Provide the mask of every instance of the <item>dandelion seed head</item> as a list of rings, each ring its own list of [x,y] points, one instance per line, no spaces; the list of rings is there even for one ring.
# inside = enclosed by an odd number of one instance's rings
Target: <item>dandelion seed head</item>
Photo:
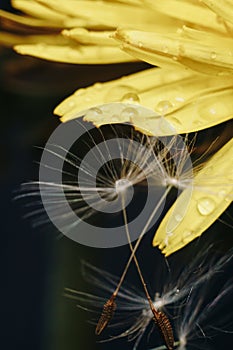
[[[195,187],[194,175],[196,170],[190,156],[194,147],[195,139],[190,142],[187,136],[183,138],[179,135],[167,136],[149,136],[138,131],[127,122],[123,124],[105,125],[98,129],[87,123],[78,119],[61,125],[61,130],[51,136],[43,152],[40,167],[40,180],[22,187],[28,191],[24,197],[41,197],[43,208],[37,199],[35,203],[36,209],[27,216],[35,218],[35,225],[38,226],[50,221],[63,234],[80,243],[96,247],[113,247],[126,244],[127,240],[119,237],[125,237],[125,229],[123,224],[121,236],[117,230],[118,226],[113,228],[110,223],[113,216],[119,218],[123,209],[121,198],[125,197],[125,208],[133,204],[138,211],[131,217],[130,230],[133,242],[144,228],[147,227],[145,234],[155,224],[161,213],[165,202],[165,198],[159,210],[154,213],[154,208],[167,189],[176,188],[177,197],[183,189],[189,189],[184,202],[171,216],[167,226],[168,232],[162,245],[167,247],[174,238],[173,232],[185,215],[192,192],[193,186]],[[127,108],[134,108],[141,118],[146,113],[151,115],[151,111],[139,105],[134,105],[119,103],[111,103],[99,107],[109,119],[109,113],[119,114]],[[113,234],[109,236],[109,230],[104,233],[103,226],[97,228],[97,221],[108,224]],[[144,196],[144,202],[137,201],[139,190]],[[85,231],[81,226],[88,224],[87,231],[91,234],[76,234]],[[72,141],[77,141],[77,148],[73,147]],[[153,216],[148,226],[150,212]],[[45,219],[43,214],[45,210],[48,215]],[[203,212],[203,206],[198,206]]]
[[[127,179],[121,178],[123,179],[116,180],[115,185],[115,189],[118,194],[123,192],[127,189],[133,184]]]
[[[191,343],[195,345],[199,338],[206,338],[210,335],[214,335],[213,329],[220,324],[224,328],[224,316],[216,318],[216,313],[221,313],[222,308],[226,307],[225,297],[232,296],[233,285],[232,281],[228,281],[219,288],[212,290],[212,286],[216,284],[219,274],[223,274],[226,266],[232,261],[233,254],[231,250],[220,258],[214,257],[211,252],[212,246],[202,248],[201,252],[194,257],[186,268],[175,274],[171,264],[166,278],[161,279],[160,273],[161,263],[159,268],[155,270],[155,276],[157,287],[152,301],[155,308],[168,316],[172,325],[175,341],[175,348],[179,350],[186,350]],[[128,284],[126,281],[119,293],[117,301],[118,307],[109,327],[111,337],[103,340],[107,341],[127,337],[129,341],[135,341],[134,350],[138,348],[142,337],[150,330],[153,325],[153,315],[146,298],[141,291]],[[85,276],[89,282],[105,295],[112,293],[117,282],[118,278],[106,272],[88,264],[84,263]],[[102,309],[104,298],[86,294],[86,297],[78,291],[75,295],[79,305],[83,306],[88,305],[89,309],[99,313]],[[164,349],[166,347],[159,345],[152,350]],[[172,263],[176,265],[175,260]]]

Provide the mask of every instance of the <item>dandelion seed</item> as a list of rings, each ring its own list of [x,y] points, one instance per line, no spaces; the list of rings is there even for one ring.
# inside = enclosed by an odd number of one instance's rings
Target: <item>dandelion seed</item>
[[[192,185],[192,177],[193,171],[189,153],[185,146],[183,139],[179,135],[168,138],[148,137],[130,129],[131,137],[123,138],[119,132],[119,128],[110,127],[115,137],[115,148],[111,148],[111,139],[106,139],[102,130],[98,131],[101,142],[97,143],[91,133],[88,131],[89,142],[87,155],[82,159],[69,151],[66,159],[67,150],[62,146],[52,146],[56,149],[45,149],[50,155],[62,161],[72,169],[63,173],[74,178],[76,182],[57,184],[53,182],[40,182],[40,190],[46,204],[56,220],[62,222],[63,228],[67,221],[68,229],[73,228],[99,211],[110,213],[116,211],[116,205],[122,211],[127,240],[130,246],[131,254],[120,279],[112,296],[104,306],[97,330],[98,335],[102,332],[114,314],[115,307],[111,307],[111,318],[105,309],[110,309],[112,299],[115,299],[120,289],[132,260],[134,260],[152,312],[157,312],[152,303],[135,255],[138,247],[144,235],[148,230],[154,219],[161,211],[161,207],[172,187],[182,190]],[[148,180],[155,188],[161,187],[163,191],[143,224],[143,228],[137,232],[137,241],[134,247],[131,246],[132,237],[135,237],[135,232],[129,232],[128,221],[125,208],[129,197],[129,191],[132,186],[139,185]],[[73,213],[68,206],[68,212],[62,213],[57,210],[62,210],[66,199],[70,205],[75,206],[73,211],[78,215],[74,223],[69,224],[69,218]],[[59,167],[42,164],[54,171],[59,171]],[[61,188],[64,196],[58,201]],[[164,334],[165,330],[158,321],[158,325]],[[165,342],[170,346],[168,338],[165,334]],[[190,144],[191,152],[193,147],[194,142]],[[79,123],[86,132],[85,126]],[[113,201],[115,207],[111,208]],[[35,196],[35,191],[30,194]],[[61,154],[56,151],[60,150]]]
[[[221,328],[226,330],[226,323],[231,316],[228,309],[228,318],[222,316],[221,318],[214,316],[224,313],[224,308],[228,308],[227,302],[233,290],[232,280],[227,282],[218,288],[213,289],[213,285],[218,285],[218,276],[222,276],[225,267],[231,263],[233,255],[232,249],[221,258],[212,255],[213,246],[209,246],[207,250],[205,246],[193,259],[190,256],[190,264],[179,272],[174,273],[174,267],[176,271],[176,259],[173,259],[171,270],[168,274],[166,283],[162,283],[163,280],[160,275],[161,267],[161,262],[158,264],[159,268],[155,270],[156,284],[157,284],[155,296],[152,301],[154,306],[158,312],[153,315],[147,301],[140,290],[135,289],[131,286],[127,285],[127,281],[118,293],[118,307],[116,310],[115,316],[109,327],[115,334],[110,339],[106,339],[106,341],[127,337],[130,341],[135,341],[134,350],[136,350],[141,339],[148,329],[150,324],[153,323],[153,318],[157,316],[158,321],[164,340],[167,339],[166,347],[158,345],[154,350],[171,348],[172,332],[169,321],[166,315],[169,312],[172,316],[171,318],[175,340],[174,347],[180,350],[185,350],[192,340],[196,342],[198,335],[203,337],[203,332],[208,335],[212,335]],[[112,293],[118,278],[84,262],[83,269],[85,279],[94,286],[96,286],[101,294]],[[76,291],[73,296],[78,302],[78,307],[86,307],[88,304],[88,310],[97,312],[101,309],[104,297],[91,295]],[[120,328],[124,332],[118,333]]]
[[[108,324],[112,318],[115,310],[116,309],[115,296],[114,294],[105,304],[103,310],[102,314],[97,324],[95,333],[98,335],[103,331]]]
[[[174,346],[174,337],[172,327],[170,322],[168,318],[163,312],[159,311],[158,313],[155,308],[153,313],[154,315],[154,319],[158,326],[160,330],[168,350],[173,350]]]

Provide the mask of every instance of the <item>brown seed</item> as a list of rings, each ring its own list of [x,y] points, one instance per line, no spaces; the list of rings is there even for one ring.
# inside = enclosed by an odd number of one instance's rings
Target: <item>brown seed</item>
[[[103,310],[96,327],[95,333],[99,336],[106,327],[112,318],[116,309],[115,295],[111,295],[113,296],[104,304]]]
[[[170,322],[168,318],[163,312],[155,310],[153,311],[152,309],[154,315],[154,319],[160,331],[165,342],[166,346],[168,350],[173,350],[174,348],[174,337],[172,327]]]

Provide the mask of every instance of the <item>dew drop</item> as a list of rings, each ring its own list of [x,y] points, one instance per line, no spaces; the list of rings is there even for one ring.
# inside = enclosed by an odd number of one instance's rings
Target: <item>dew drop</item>
[[[185,102],[185,99],[183,97],[179,96],[175,97],[175,99],[176,101],[181,103]]]
[[[173,107],[173,105],[170,101],[166,100],[164,100],[160,101],[156,106],[155,109],[163,114],[169,112],[167,111]]]
[[[107,92],[107,93],[104,98],[104,100],[106,103],[111,102],[117,102],[122,101],[122,99],[126,94],[131,93],[136,95],[137,93],[137,92],[134,88],[127,85],[118,85],[113,87]]]
[[[123,109],[121,113],[121,117],[127,121],[132,119],[138,116],[138,113],[136,109],[131,107],[130,107]]]
[[[199,200],[198,199],[197,208],[198,210],[201,215],[206,216],[210,214],[214,211],[215,207],[215,203],[213,199],[206,197],[204,197]]]
[[[183,28],[178,28],[176,32],[178,32],[176,33],[180,35],[183,34]]]
[[[182,215],[178,214],[175,215],[175,219],[177,222],[181,222],[183,218]]]
[[[68,107],[71,108],[75,106],[75,102],[73,101],[69,101],[68,103]]]
[[[216,59],[217,55],[216,56],[216,52],[212,51],[210,56],[212,60],[213,58],[213,60]]]
[[[142,42],[138,42],[138,47],[140,48],[144,47],[143,46]]]
[[[130,92],[128,93],[127,93],[124,95],[123,96],[121,100],[122,102],[127,103],[127,102],[130,103],[138,103],[140,102],[140,98],[139,97],[136,93]]]
[[[91,119],[102,116],[103,112],[102,113],[101,109],[94,107],[95,108],[91,108],[90,111],[89,109],[85,116],[85,118],[89,119],[89,118]]]

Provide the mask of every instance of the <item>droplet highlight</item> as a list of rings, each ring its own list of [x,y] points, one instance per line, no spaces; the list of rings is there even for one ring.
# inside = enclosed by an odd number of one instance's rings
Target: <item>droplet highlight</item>
[[[210,214],[214,211],[215,207],[215,203],[213,199],[212,198],[204,197],[200,199],[197,204],[197,208],[200,214],[204,216],[206,216]]]
[[[102,116],[103,113],[101,109],[96,107],[93,107],[95,108],[90,108],[92,109],[88,110],[85,116],[85,118],[89,120],[94,119],[95,119]]]
[[[104,100],[106,103],[111,102],[121,102],[125,95],[130,94],[137,94],[137,92],[134,88],[127,85],[118,85],[109,89],[104,98]]]
[[[125,103],[138,103],[140,102],[140,98],[139,97],[136,93],[130,92],[128,93],[127,93],[122,97],[121,101]]]
[[[184,217],[180,214],[176,214],[175,216],[175,220],[178,222],[181,222],[183,218]]]
[[[123,120],[128,121],[132,120],[137,117],[139,116],[138,112],[135,108],[129,107],[124,109],[123,109],[121,113],[121,118],[122,116]]]
[[[166,100],[162,100],[164,101],[160,101],[156,106],[155,109],[161,113],[163,114],[167,113],[169,109],[173,108],[173,104],[170,101]]]
[[[216,59],[217,55],[216,52],[212,51],[210,56],[212,60]]]

